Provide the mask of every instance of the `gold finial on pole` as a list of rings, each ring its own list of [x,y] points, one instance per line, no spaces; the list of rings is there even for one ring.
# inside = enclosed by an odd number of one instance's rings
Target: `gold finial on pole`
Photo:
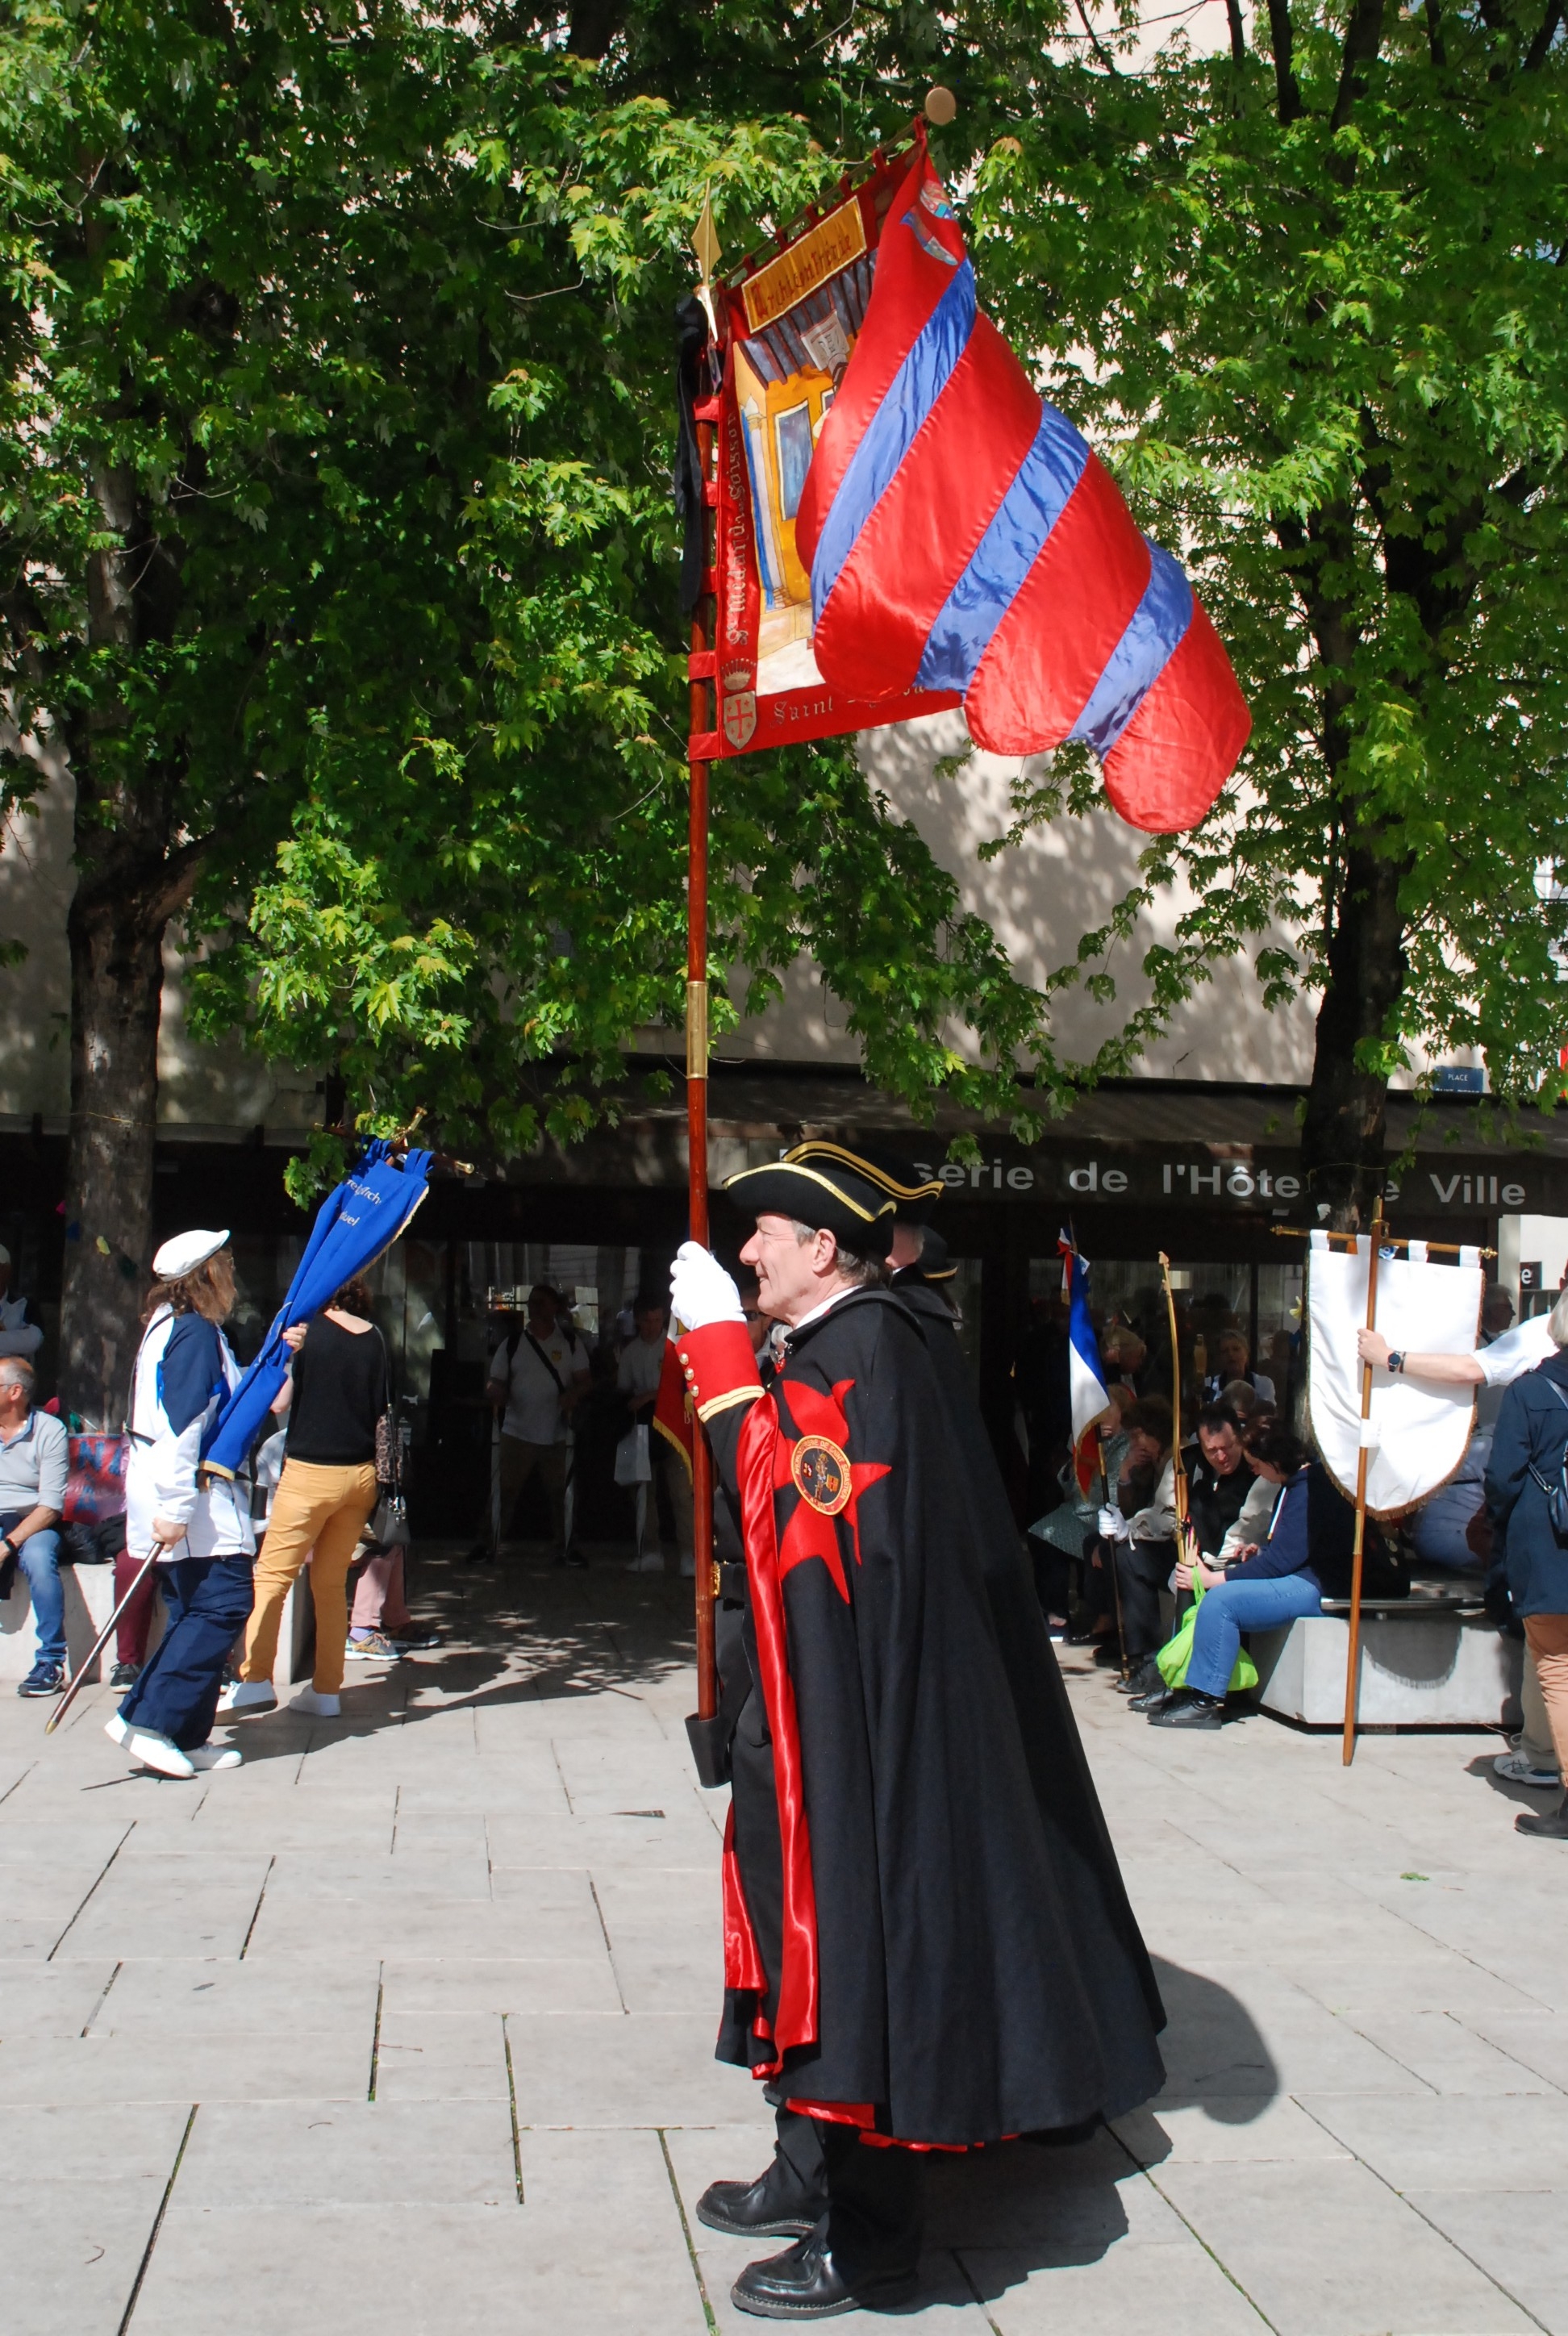
[[[702,210],[691,240],[700,272],[697,296],[706,315],[712,335],[716,342],[718,330],[712,290],[713,276],[722,248],[713,219],[709,190],[705,186]]]

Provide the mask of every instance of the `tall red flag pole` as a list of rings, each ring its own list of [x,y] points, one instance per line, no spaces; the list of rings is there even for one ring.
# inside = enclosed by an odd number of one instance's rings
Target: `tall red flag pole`
[[[712,730],[709,679],[714,661],[704,614],[713,606],[711,569],[690,628],[688,764],[689,785],[686,1036],[689,1236],[706,1246],[709,1241],[707,1132],[708,1011],[707,939],[709,764],[695,752],[700,735]],[[711,1453],[698,1423],[693,1422],[692,1472],[698,1720],[713,1720],[718,1707],[714,1614],[716,1570],[713,1562],[713,1486]],[[713,471],[715,404],[708,399],[696,406],[696,435],[704,509],[705,550],[709,541],[707,514],[717,500]]]

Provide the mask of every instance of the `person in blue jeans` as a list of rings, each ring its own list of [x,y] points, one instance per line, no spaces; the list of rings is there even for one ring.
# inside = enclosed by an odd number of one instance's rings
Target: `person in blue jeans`
[[[1239,1558],[1221,1570],[1200,1559],[1179,1562],[1175,1578],[1179,1590],[1198,1580],[1205,1592],[1196,1614],[1193,1650],[1185,1686],[1148,1715],[1152,1726],[1216,1730],[1223,1722],[1225,1696],[1244,1630],[1262,1630],[1320,1611],[1321,1582],[1310,1562],[1308,1526],[1309,1455],[1285,1424],[1266,1414],[1249,1423],[1243,1433],[1243,1453],[1255,1475],[1279,1487],[1269,1530],[1261,1543],[1242,1551]]]
[[[27,1578],[37,1644],[34,1664],[17,1689],[24,1698],[45,1697],[58,1692],[63,1685],[66,1643],[63,1593],[59,1573],[60,1537],[57,1529],[63,1513],[69,1463],[67,1432],[62,1421],[34,1408],[35,1385],[32,1363],[24,1357],[0,1358],[0,1600],[9,1600],[18,1566]]]

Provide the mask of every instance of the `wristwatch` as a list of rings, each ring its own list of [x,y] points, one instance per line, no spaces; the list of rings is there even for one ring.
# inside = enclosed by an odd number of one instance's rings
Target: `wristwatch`
[[[1391,1374],[1398,1374],[1404,1372],[1406,1355],[1401,1351],[1390,1350],[1386,1367]]]

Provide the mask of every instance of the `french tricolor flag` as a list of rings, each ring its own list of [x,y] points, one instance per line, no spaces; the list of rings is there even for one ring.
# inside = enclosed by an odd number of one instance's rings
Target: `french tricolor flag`
[[[1089,1268],[1066,1232],[1059,1236],[1058,1250],[1063,1258],[1065,1291],[1069,1300],[1069,1385],[1075,1468],[1080,1491],[1087,1497],[1101,1465],[1095,1423],[1104,1416],[1110,1400],[1101,1375],[1097,1338],[1089,1310]]]
[[[922,690],[961,692],[969,732],[979,746],[1011,756],[1049,750],[1070,739],[1086,740],[1100,759],[1111,803],[1132,825],[1158,833],[1195,825],[1213,802],[1249,736],[1250,715],[1225,652],[1177,560],[1140,533],[1116,486],[1075,426],[1040,398],[999,332],[977,308],[975,280],[959,224],[921,141],[882,229],[865,322],[823,427],[796,517],[796,545],[812,578],[814,662],[829,686],[864,700]]]

